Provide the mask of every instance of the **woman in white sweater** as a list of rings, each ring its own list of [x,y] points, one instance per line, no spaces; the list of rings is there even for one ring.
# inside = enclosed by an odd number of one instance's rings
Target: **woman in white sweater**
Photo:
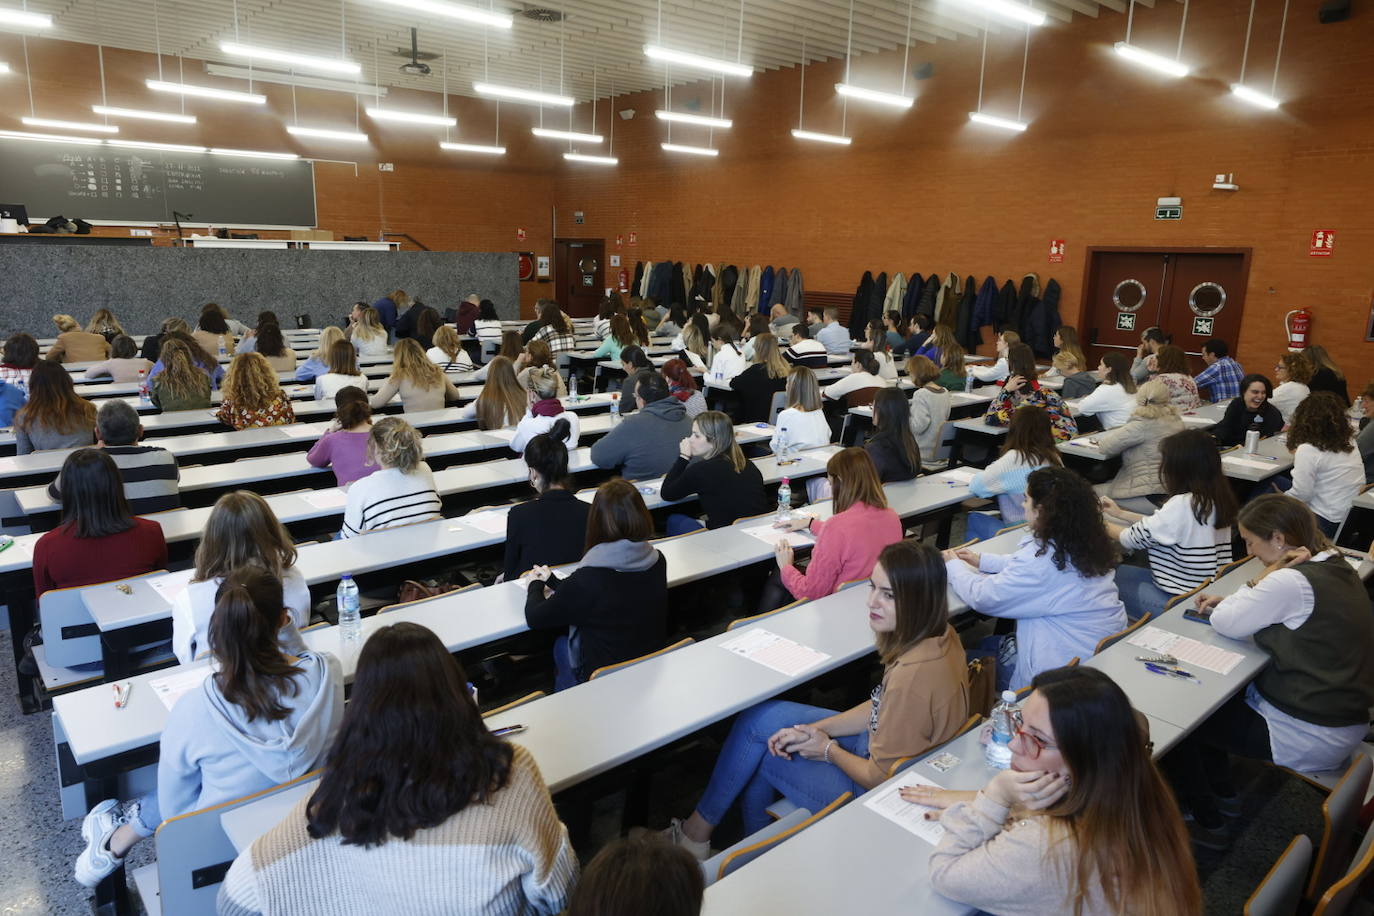
[[[1316,392],[1302,401],[1295,411],[1287,436],[1287,447],[1294,455],[1289,495],[1307,504],[1316,516],[1319,529],[1326,537],[1334,537],[1364,485],[1364,463],[1355,442],[1355,434],[1345,414],[1345,409],[1338,396],[1330,392]],[[1281,480],[1274,485],[1280,490],[1284,488]]]
[[[909,425],[918,445],[923,465],[941,465],[937,458],[945,425],[948,420],[952,402],[951,393],[937,383],[941,369],[926,356],[913,356],[906,361],[906,372],[915,389],[910,400],[909,413]]]
[[[819,385],[813,371],[809,367],[795,366],[790,370],[785,391],[786,407],[779,413],[775,423],[775,431],[770,441],[770,449],[776,455],[784,448],[799,450],[818,447],[829,444],[831,440],[831,430],[823,411]]]
[[[1136,407],[1136,383],[1131,375],[1131,362],[1126,356],[1115,352],[1109,352],[1102,357],[1097,373],[1102,380],[1101,384],[1078,402],[1075,413],[1079,416],[1096,416],[1104,429],[1112,429],[1123,425],[1128,421]]]
[[[1301,353],[1286,353],[1281,355],[1275,367],[1275,380],[1277,384],[1270,399],[1271,403],[1280,411],[1286,424],[1292,423],[1294,413],[1298,406],[1310,393],[1309,384],[1313,370],[1309,361]]]
[[[579,423],[577,414],[566,409],[558,396],[558,384],[560,377],[555,369],[548,367],[539,367],[530,371],[528,378],[529,392],[529,406],[517,425],[515,433],[510,444],[513,451],[523,454],[525,447],[533,437],[544,433],[562,431],[564,444],[571,451],[577,447],[579,436]]]
[[[1232,529],[1238,506],[1211,435],[1201,430],[1184,430],[1164,438],[1160,444],[1160,477],[1168,499],[1156,513],[1143,515],[1122,509],[1108,496],[1101,499],[1108,531],[1127,551],[1147,551],[1148,567],[1121,564],[1114,575],[1129,618],[1134,621],[1147,612],[1157,616],[1173,597],[1192,591],[1212,577],[1232,559]]]
[[[367,460],[380,469],[354,482],[348,490],[341,537],[348,538],[376,530],[435,520],[441,517],[442,504],[437,492],[432,472],[424,459],[419,433],[401,417],[389,416],[375,423],[369,436]]]
[[[378,629],[361,649],[351,699],[314,791],[236,858],[220,888],[217,904],[221,916],[303,916],[324,910],[368,912],[476,913],[500,916],[562,912],[578,870],[576,857],[532,754],[492,734],[482,719],[461,667],[431,630],[408,621]]]
[[[368,380],[359,370],[356,351],[352,344],[346,340],[338,340],[331,344],[324,356],[328,372],[315,376],[314,397],[315,401],[332,400],[343,387],[357,387],[365,392],[368,388]]]

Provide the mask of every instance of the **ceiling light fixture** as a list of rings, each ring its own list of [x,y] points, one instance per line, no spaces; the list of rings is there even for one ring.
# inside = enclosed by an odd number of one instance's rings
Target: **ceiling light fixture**
[[[482,82],[473,82],[473,89],[480,95],[530,103],[566,107],[572,107],[576,101],[571,97]]]
[[[1236,97],[1253,105],[1271,110],[1279,108],[1281,103],[1276,94],[1279,67],[1286,28],[1286,21],[1289,3],[1285,0],[1281,21],[1270,92],[1267,94],[1245,86],[1245,76],[1255,9],[1255,4],[1253,0],[1251,4],[1240,73],[1238,81],[1231,85],[1231,91]]]
[[[544,138],[566,140],[576,142],[601,143],[604,139],[603,135],[591,133],[584,133],[573,131],[565,131],[538,127],[530,129],[533,135]]]
[[[373,0],[373,3],[393,6],[450,18],[508,29],[513,26],[513,18],[508,15],[500,14],[472,7],[435,0]]]
[[[373,120],[392,122],[451,127],[457,125],[457,120],[451,117],[370,107],[366,107],[366,112]]]
[[[656,110],[655,114],[658,119],[671,122],[684,123],[714,128],[727,129],[732,128],[732,120],[685,113],[662,110]]]
[[[1119,41],[1114,44],[1114,48],[1117,54],[1130,61],[1176,78],[1185,76],[1190,72],[1190,68],[1182,63],[1129,44],[1124,41]]]
[[[130,141],[113,138],[107,141],[107,145],[121,147],[177,152],[185,152],[204,153],[208,152],[208,148],[200,146],[139,141]]]
[[[129,109],[99,105],[93,105],[91,109],[94,113],[109,117],[141,119],[186,124],[196,124],[197,120],[196,116],[145,110]]]
[[[860,87],[847,83],[837,83],[835,87],[837,92],[841,95],[861,100],[902,108],[911,108],[914,104],[914,98],[907,96]]]
[[[985,12],[997,15],[1009,20],[1034,26],[1043,26],[1047,20],[1046,14],[1027,5],[1023,5],[1003,0],[963,0],[968,4],[978,8]]]
[[[754,73],[754,68],[747,64],[731,62],[667,48],[656,45],[645,45],[643,49],[645,56],[654,59],[732,76],[749,77]]]
[[[388,96],[388,88],[362,82],[319,76],[308,76],[253,69],[236,65],[206,63],[203,68],[208,75],[233,79],[251,79],[255,82],[319,89],[380,98]]]
[[[1023,131],[1029,126],[1026,122],[990,115],[975,111],[969,113],[969,120],[985,125],[1015,131]]]
[[[661,147],[664,151],[682,153],[710,157],[717,157],[719,150],[712,148],[678,144],[667,142],[661,142]]]
[[[570,161],[602,165],[618,165],[618,158],[610,156],[597,156],[571,152],[566,152],[562,155],[565,160]]]
[[[969,117],[972,122],[1001,129],[1019,132],[1025,131],[1028,125],[1022,118],[1029,52],[1030,24],[1025,25],[1025,39],[1023,47],[1023,65],[1016,118],[1006,118],[984,113],[982,109],[987,48],[988,30],[985,22],[980,63],[980,75],[978,93],[977,110],[969,112]]]
[[[503,155],[507,152],[504,146],[461,143],[444,141],[439,143],[440,149],[459,152],[466,152],[496,155]]]
[[[801,64],[799,68],[799,104],[798,127],[791,130],[792,136],[797,139],[828,143],[836,145],[851,145],[851,138],[847,136],[847,98],[842,98],[842,114],[841,135],[810,131],[803,129],[804,117],[805,83],[805,73],[808,62],[806,51],[806,37],[804,33],[801,48]]]
[[[85,122],[79,122],[26,116],[21,118],[21,122],[28,126],[53,128],[69,130],[86,131],[101,133],[118,133],[118,126]]]
[[[52,27],[53,21],[50,15],[6,8],[0,8],[0,27],[45,29]]]
[[[103,138],[91,137],[78,137],[5,130],[0,130],[0,138],[65,143],[85,145],[99,145],[105,142]]]
[[[1239,83],[1231,85],[1231,92],[1239,98],[1256,106],[1272,110],[1280,107],[1281,101],[1275,97],[1250,88]]]
[[[222,148],[210,148],[211,154],[251,158],[257,158],[287,160],[292,160],[301,158],[296,154],[290,153],[234,149]]]
[[[254,104],[265,104],[266,97],[260,94],[222,89],[210,87],[148,79],[145,83],[148,89],[158,91],[223,101],[233,101]]]
[[[793,128],[791,132],[792,136],[797,139],[829,143],[839,145],[850,145],[853,140],[848,136],[823,133]]]
[[[314,138],[352,142],[368,142],[369,138],[367,134],[359,132],[307,127],[296,125],[289,125],[285,128],[289,134]]]
[[[320,57],[225,41],[220,43],[220,51],[233,56],[275,62],[295,68],[356,75],[361,73],[361,66],[355,62],[344,59]]]
[[[4,62],[0,62],[0,74],[7,74],[11,72],[11,68],[8,64]]]

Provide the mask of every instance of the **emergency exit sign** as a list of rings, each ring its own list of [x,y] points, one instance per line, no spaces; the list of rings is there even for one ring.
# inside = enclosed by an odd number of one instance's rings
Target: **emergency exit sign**
[[[1181,220],[1182,216],[1182,206],[1169,206],[1167,207],[1157,207],[1155,211],[1155,220]]]

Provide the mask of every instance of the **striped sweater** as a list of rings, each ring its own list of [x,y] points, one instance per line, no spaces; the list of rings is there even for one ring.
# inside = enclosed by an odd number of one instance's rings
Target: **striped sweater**
[[[1182,594],[1198,587],[1232,559],[1230,527],[1218,528],[1198,523],[1194,515],[1191,498],[1187,493],[1173,496],[1154,514],[1143,518],[1121,532],[1120,543],[1128,550],[1146,550],[1154,582],[1162,590],[1174,595]]]
[[[409,841],[392,838],[374,848],[343,844],[338,833],[316,840],[308,834],[304,798],[278,825],[257,839],[237,857],[224,879],[217,900],[220,916],[243,916],[329,913],[335,916],[369,916],[376,913],[437,914],[480,914],[486,916],[559,913],[577,874],[577,859],[532,755],[515,744],[509,783],[485,804],[473,804],[436,827],[417,831]]]
[[[341,536],[347,538],[375,530],[434,520],[441,517],[441,502],[437,493],[433,475],[427,463],[421,462],[412,472],[406,473],[398,468],[384,468],[356,481],[349,487]]]

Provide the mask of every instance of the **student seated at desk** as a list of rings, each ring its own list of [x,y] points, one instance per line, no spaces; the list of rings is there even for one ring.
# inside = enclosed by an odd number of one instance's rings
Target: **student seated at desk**
[[[604,846],[588,864],[577,882],[566,916],[639,916],[648,912],[658,916],[699,916],[704,896],[704,880],[700,863],[689,852],[666,841],[660,835],[647,834],[618,839]]]
[[[25,455],[40,451],[77,448],[94,444],[95,405],[76,394],[70,374],[58,364],[44,360],[30,374],[27,403],[16,412],[14,422],[17,455]]]
[[[366,392],[357,386],[346,386],[338,391],[334,397],[336,408],[335,417],[329,429],[307,453],[307,462],[314,467],[332,467],[338,487],[346,488],[353,482],[369,475],[378,468],[367,459],[367,449],[372,427],[372,415]],[[340,342],[341,346],[351,353],[353,348],[346,342]]]
[[[671,345],[678,352],[678,356],[694,368],[706,371],[712,356],[710,339],[711,329],[706,316],[697,311],[688,320],[680,335],[674,339]]]
[[[369,435],[367,461],[378,466],[378,470],[352,484],[348,490],[341,537],[347,538],[382,529],[435,520],[441,517],[442,503],[437,493],[432,472],[425,461],[419,433],[401,417],[388,416],[376,422]]]
[[[1374,699],[1374,621],[1365,587],[1342,553],[1323,535],[1311,510],[1288,495],[1266,494],[1244,505],[1237,522],[1249,553],[1265,564],[1263,571],[1227,597],[1200,593],[1194,603],[1220,635],[1242,640],[1249,637],[1273,658],[1250,685],[1194,730],[1169,755],[1169,770],[1181,797],[1201,827],[1212,833],[1199,839],[1225,841],[1220,804],[1235,803],[1236,788],[1230,777],[1228,754],[1267,761],[1305,773],[1343,769],[1364,740]]]
[[[1087,367],[1087,359],[1082,349],[1077,330],[1074,326],[1062,325],[1054,332],[1052,343],[1056,351],[1051,361],[1053,368],[1066,377],[1063,366]]]
[[[785,391],[785,406],[775,420],[775,431],[770,441],[770,450],[776,455],[784,448],[799,450],[824,446],[831,442],[832,431],[824,413],[820,387],[813,370],[805,366],[794,366],[789,373]]]
[[[0,359],[0,380],[14,386],[27,395],[29,377],[39,358],[39,349],[36,339],[27,333],[17,332],[9,336],[5,341]]]
[[[1160,443],[1166,437],[1185,429],[1181,416],[1172,404],[1169,390],[1162,382],[1151,380],[1141,384],[1136,394],[1137,405],[1126,424],[1096,435],[1093,440],[1103,455],[1108,457],[1121,456],[1121,468],[1112,480],[1097,487],[1100,494],[1117,500],[1129,511],[1144,515],[1154,512],[1164,492],[1160,474]]]
[[[44,358],[60,363],[89,362],[107,359],[110,351],[110,344],[102,335],[82,330],[81,326],[71,315],[57,314],[52,319],[59,332],[54,343],[49,349]]]
[[[863,447],[873,461],[881,483],[913,480],[922,470],[922,451],[912,433],[909,403],[904,393],[894,387],[878,391],[872,406],[873,432]]]
[[[161,346],[159,361],[163,368],[152,380],[150,386],[150,401],[162,412],[172,412],[185,410],[205,410],[211,406],[212,388],[211,377],[194,362],[190,347],[186,342],[168,336]]]
[[[225,494],[217,500],[197,546],[193,574],[189,584],[172,600],[172,650],[183,665],[209,652],[209,634],[219,586],[231,572],[250,565],[267,571],[280,582],[286,619],[280,629],[281,650],[298,654],[306,648],[298,630],[309,624],[312,605],[309,589],[302,573],[294,566],[298,554],[289,534],[262,497],[252,491],[240,490]]]
[[[1148,567],[1120,564],[1114,576],[1129,619],[1136,620],[1147,612],[1157,616],[1174,596],[1190,592],[1218,573],[1232,559],[1231,540],[1238,505],[1210,436],[1202,430],[1184,430],[1164,438],[1160,444],[1160,477],[1168,500],[1154,513],[1146,516],[1123,509],[1107,496],[1101,499],[1108,531],[1125,549],[1147,551]]]
[[[1055,668],[1037,675],[1022,708],[1011,745],[1013,762],[976,793],[913,785],[900,791],[907,801],[944,810],[937,815],[945,833],[929,858],[931,885],[939,894],[982,911],[1010,916],[1043,916],[1048,913],[1147,914],[1154,916],[1193,916],[1203,911],[1202,896],[1185,825],[1176,802],[1151,759],[1149,747],[1125,692],[1106,675],[1092,667]]]
[[[1162,347],[1171,344],[1172,335],[1166,334],[1159,326],[1151,326],[1142,332],[1131,367],[1132,376],[1138,384],[1147,381],[1157,368],[1156,356]]]
[[[914,356],[906,360],[906,371],[915,389],[910,398],[909,415],[909,425],[919,447],[922,458],[927,462],[935,462],[942,442],[942,434],[952,406],[950,391],[938,380],[943,376],[940,370],[928,357]]]
[[[171,317],[163,320],[158,333],[145,336],[140,354],[144,358],[156,363],[160,359],[161,345],[165,334],[174,331],[189,336],[191,329],[188,323],[180,317]]]
[[[389,329],[384,324],[376,308],[358,301],[350,314],[348,327],[345,331],[346,338],[356,347],[359,357],[378,357],[386,355],[389,339]]]
[[[1006,362],[1010,374],[998,384],[998,388],[984,415],[985,424],[993,426],[1005,426],[1009,424],[1012,413],[1022,405],[1042,406],[1050,418],[1056,441],[1066,441],[1077,434],[1077,424],[1059,395],[1052,390],[1040,385],[1034,354],[1029,345],[1017,342],[1010,345]],[[1010,332],[1004,332],[1002,339]],[[974,366],[975,375],[979,369]]]
[[[898,374],[895,361],[883,322],[878,319],[868,324],[866,340],[859,346],[872,352],[879,366],[879,376],[891,384],[896,384],[898,380]]]
[[[236,355],[234,336],[228,326],[226,316],[218,305],[212,303],[204,306],[198,320],[197,329],[191,333],[192,338],[207,352],[213,355]]]
[[[903,529],[899,516],[890,508],[872,460],[863,449],[853,447],[840,450],[828,460],[826,471],[831,490],[833,515],[826,521],[805,516],[776,524],[793,531],[808,530],[816,537],[805,572],[794,566],[794,550],[784,538],[775,544],[775,559],[779,570],[765,583],[759,611],[770,610],[796,599],[812,599],[831,594],[843,583],[869,575],[878,556],[886,546],[902,539]]]
[[[459,408],[458,419],[477,419],[479,430],[502,429],[513,427],[523,416],[528,399],[528,390],[520,384],[515,373],[513,361],[503,356],[495,356],[484,368],[488,374],[478,397]]]
[[[719,384],[728,385],[747,368],[747,362],[736,341],[735,326],[721,322],[711,332],[711,348],[713,354],[710,363],[709,378]]]
[[[940,354],[940,359],[936,364],[939,368],[939,374],[935,383],[949,391],[965,391],[968,382],[967,374],[966,351],[956,341],[953,346],[944,348]],[[910,358],[907,359],[908,375],[910,375]]]
[[[278,632],[287,620],[280,580],[262,568],[246,567],[233,571],[218,588],[208,633],[214,668],[199,688],[184,694],[167,715],[160,744],[156,791],[129,803],[107,798],[87,814],[82,829],[87,844],[75,863],[76,881],[91,888],[114,871],[137,842],[153,835],[163,820],[260,792],[309,773],[319,763],[344,713],[343,675],[337,658],[308,651],[289,653],[278,645]]]
[[[499,342],[503,335],[501,320],[494,304],[491,299],[480,299],[478,314],[472,325],[471,336],[484,343],[490,341]]]
[[[746,710],[735,719],[705,791],[688,820],[673,819],[664,836],[702,860],[709,858],[711,833],[738,800],[747,836],[769,824],[766,808],[780,793],[798,806],[816,812],[846,791],[859,795],[884,781],[895,760],[923,753],[951,739],[969,715],[967,667],[959,639],[948,621],[946,575],[937,550],[911,539],[887,545],[873,565],[867,591],[868,624],[874,635],[884,677],[870,698],[842,712],[780,700],[769,700]]]
[[[1348,383],[1344,373],[1331,357],[1324,347],[1310,343],[1301,353],[1313,368],[1312,376],[1308,384],[1310,391],[1329,391],[1337,395],[1345,406],[1350,406]]]
[[[789,345],[784,352],[784,358],[794,366],[802,366],[815,369],[828,367],[828,353],[823,344],[812,339],[810,330],[806,324],[798,322],[790,326]]]
[[[1269,400],[1272,394],[1272,386],[1267,377],[1259,374],[1252,374],[1244,377],[1239,386],[1240,394],[1228,402],[1221,420],[1210,431],[1220,446],[1226,447],[1244,444],[1246,433],[1253,429],[1260,431],[1262,437],[1269,437],[1281,431],[1284,425],[1282,414]]]
[[[1356,443],[1364,464],[1366,483],[1374,483],[1374,423],[1371,423],[1371,417],[1374,417],[1374,382],[1367,384],[1360,399],[1361,413]]]
[[[1101,359],[1097,372],[1102,382],[1079,402],[1076,413],[1081,416],[1096,416],[1103,429],[1111,429],[1125,425],[1136,407],[1136,381],[1131,377],[1129,357],[1117,352],[1107,352]]]
[[[1063,380],[1059,395],[1065,400],[1075,400],[1091,394],[1100,384],[1100,380],[1095,373],[1085,370],[1084,364],[1078,363],[1076,354],[1061,350],[1052,358],[1052,368]]]
[[[635,410],[634,392],[635,376],[641,370],[654,371],[655,367],[653,363],[639,345],[635,345],[623,348],[619,358],[625,377],[620,387],[618,400],[620,412],[622,416]],[[611,397],[616,397],[613,391]]]
[[[445,372],[453,371],[466,372],[476,369],[456,330],[450,325],[445,324],[438,327],[433,334],[432,346],[426,351],[426,357]]]
[[[440,410],[448,403],[458,402],[459,396],[457,389],[440,368],[428,359],[419,343],[412,338],[397,340],[393,351],[394,359],[392,372],[372,400],[372,409],[380,409],[400,394],[404,413]]]
[[[613,314],[609,319],[607,334],[602,335],[602,342],[591,354],[590,359],[598,361],[603,360],[619,360],[621,353],[624,349],[637,344],[637,340],[627,317],[623,314]]]
[[[1019,524],[1025,520],[1024,503],[1027,477],[1034,471],[1044,467],[1062,467],[1062,455],[1056,447],[1049,416],[1043,408],[1027,405],[1016,410],[1013,414],[1000,456],[985,468],[977,472],[969,483],[969,490],[973,496],[984,499],[996,498],[998,505],[998,512],[969,511],[966,521],[966,537],[987,540],[1003,528]]]
[[[126,332],[112,311],[107,308],[99,308],[92,316],[85,329],[87,332],[99,334],[111,343],[119,336],[126,336]]]
[[[547,565],[537,565],[529,574],[525,615],[529,629],[568,629],[567,635],[559,636],[554,644],[555,690],[563,690],[585,681],[595,669],[641,656],[663,647],[667,629],[666,558],[648,541],[653,535],[653,521],[638,490],[628,481],[617,478],[600,485],[591,506],[586,533],[585,551],[577,569],[564,579],[553,574]]]
[[[1007,379],[1011,372],[1008,360],[1011,346],[1021,342],[1020,336],[1016,331],[1004,330],[998,334],[995,340],[995,351],[997,358],[991,365],[971,365],[970,370],[977,381],[987,384],[999,383]],[[1032,353],[1032,365],[1034,360]]]
[[[138,348],[133,339],[125,335],[120,335],[111,343],[111,358],[90,366],[83,375],[83,380],[89,381],[107,378],[116,383],[129,383],[138,382],[145,378],[152,366],[151,362],[138,356]]]
[[[206,351],[191,335],[173,330],[164,333],[162,345],[176,339],[185,344],[190,352],[192,363],[207,375],[213,389],[217,387],[225,376],[225,371],[216,358]],[[149,373],[148,378],[150,382],[157,378],[165,367],[165,362],[160,354]]]
[[[504,331],[501,335],[499,345],[492,357],[501,356],[510,360],[512,364],[518,366],[520,358],[524,352],[524,347],[520,340],[520,332],[510,331]],[[471,377],[472,382],[485,382],[488,377],[488,372],[491,362],[487,361]]]
[[[670,393],[667,379],[651,370],[641,370],[636,377],[636,411],[624,419],[591,447],[590,458],[597,467],[609,470],[619,468],[622,476],[632,480],[646,480],[666,474],[678,455],[679,442],[691,432],[691,423],[684,402]]]
[[[275,311],[269,310],[261,310],[257,316],[255,327],[244,332],[238,342],[236,352],[260,352],[258,336],[268,324],[280,327],[280,321]]]
[[[529,390],[528,380],[530,372],[534,369],[544,367],[553,370],[558,376],[558,398],[568,396],[568,390],[559,371],[556,358],[546,342],[542,340],[532,340],[519,351],[514,359],[514,367],[517,379],[522,387]]]
[[[849,374],[842,377],[823,388],[822,395],[827,400],[842,400],[849,394],[870,389],[878,389],[889,387],[889,383],[879,375],[879,367],[873,354],[866,350],[853,350]]]
[[[490,733],[479,713],[460,665],[430,630],[407,621],[375,631],[361,649],[350,703],[325,760],[318,786],[277,824],[241,852],[226,875],[218,895],[218,912],[227,916],[294,916],[343,911],[495,914],[556,913],[562,910],[577,872],[577,858],[531,753]]]
[[[1118,549],[1105,530],[1098,500],[1091,486],[1076,473],[1061,467],[1044,467],[1028,475],[1024,509],[1027,526],[1014,552],[1005,555],[960,548],[945,551],[951,587],[972,609],[985,615],[1017,620],[1015,637],[991,636],[969,654],[997,656],[997,689],[1021,689],[1042,671],[1065,664],[1074,657],[1091,657],[1098,640],[1124,629],[1128,621],[1112,575],[1119,558]]]
[[[1181,414],[1197,410],[1202,402],[1194,380],[1188,371],[1186,354],[1181,348],[1167,344],[1159,347],[1154,357],[1157,370],[1152,378],[1166,385],[1169,390],[1172,404]]]
[[[8,427],[12,425],[13,419],[18,410],[23,407],[27,399],[26,390],[19,388],[16,384],[0,380],[0,427]]]
[[[256,336],[250,339],[256,341],[255,350],[266,358],[273,371],[279,373],[293,373],[297,367],[297,359],[294,350],[287,345],[278,324],[270,322],[259,326]]]
[[[574,494],[568,472],[568,449],[555,433],[543,433],[532,438],[524,449],[523,457],[528,469],[528,479],[536,494],[536,498],[510,507],[507,520],[502,579],[510,581],[537,565],[553,566],[576,562],[583,553],[590,506]]]
[[[328,359],[334,343],[341,341],[346,341],[343,331],[337,327],[330,326],[321,329],[317,347],[297,369],[295,377],[298,382],[307,383],[330,371]]]
[[[684,361],[678,358],[674,358],[665,362],[660,372],[668,385],[670,396],[682,403],[689,418],[694,418],[707,409],[707,404],[704,396],[699,389],[695,378]],[[628,405],[622,403],[621,412],[623,416],[626,412],[626,408],[635,409],[637,403],[633,394],[638,371],[628,377],[622,390],[630,389],[630,400]],[[646,369],[653,372],[652,364]]]
[[[1313,371],[1311,365],[1303,355],[1298,353],[1283,353],[1274,367],[1276,385],[1270,402],[1280,411],[1286,424],[1291,423],[1293,419],[1293,414],[1297,407],[1310,393],[1309,384]],[[1342,404],[1342,408],[1348,407],[1348,404]]]
[[[532,338],[547,344],[554,355],[576,350],[576,339],[573,327],[569,319],[560,309],[557,304],[549,302],[540,311],[540,320],[543,324]]]
[[[294,410],[265,357],[258,353],[250,352],[235,356],[226,375],[221,403],[215,415],[220,421],[236,430],[284,425],[295,422]]]
[[[766,423],[770,421],[770,412],[774,395],[784,390],[791,368],[783,357],[776,339],[772,334],[765,331],[758,334],[750,341],[753,346],[752,362],[729,381],[729,385],[739,398],[738,420],[742,423]]]
[[[97,445],[115,460],[123,482],[123,490],[132,514],[141,515],[180,508],[179,469],[174,456],[164,448],[138,444],[144,433],[136,410],[126,402],[116,399],[106,399],[96,414],[96,431]],[[59,503],[61,499],[61,473],[47,488],[48,495]]]
[[[1330,392],[1319,392],[1308,396],[1297,406],[1285,443],[1294,456],[1289,495],[1309,506],[1316,516],[1319,529],[1326,537],[1334,537],[1351,509],[1355,498],[1364,487],[1364,465],[1344,408],[1337,395]],[[1274,486],[1282,491],[1287,481],[1281,478]]]
[[[359,370],[356,351],[352,344],[340,337],[331,344],[326,354],[325,372],[315,375],[314,382],[314,401],[333,400],[338,392],[345,387],[353,387],[366,392],[369,380]]]
[[[534,436],[547,432],[555,432],[570,452],[577,447],[579,436],[579,421],[576,412],[568,411],[557,395],[559,378],[557,371],[547,367],[542,367],[531,371],[529,378],[528,408],[518,423],[509,447],[517,453],[522,453],[526,445]]]
[[[679,442],[679,456],[667,473],[660,490],[664,500],[680,500],[696,495],[705,514],[705,528],[714,529],[733,524],[737,519],[761,514],[768,510],[768,501],[761,474],[756,466],[745,458],[735,440],[733,424],[727,415],[718,411],[705,411],[693,419],[691,435]],[[670,537],[704,527],[699,520],[676,511],[667,518],[666,532]]]

